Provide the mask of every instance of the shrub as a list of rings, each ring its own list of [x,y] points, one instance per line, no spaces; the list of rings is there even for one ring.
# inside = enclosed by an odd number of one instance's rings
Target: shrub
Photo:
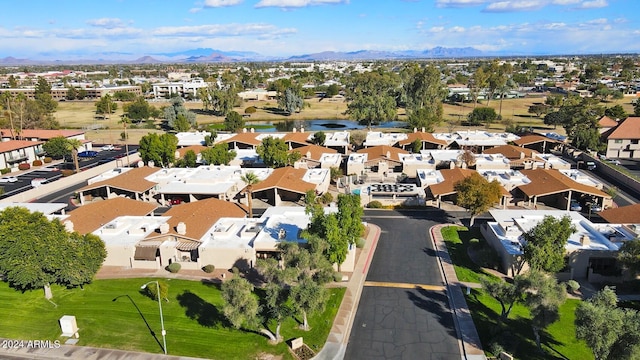
[[[44,163],[50,163],[52,162],[52,158],[50,157],[45,157],[44,159]]]
[[[44,163],[40,160],[34,160],[32,164],[34,166],[40,166]]]
[[[367,207],[370,208],[379,209],[383,208],[382,202],[375,200],[368,203]]]
[[[27,163],[22,163],[18,165],[18,169],[21,170],[26,170],[30,169],[31,166]]]
[[[205,273],[211,273],[215,270],[215,266],[211,264],[207,264],[209,265],[205,265],[202,269]]]
[[[65,177],[72,175],[74,172],[74,171],[69,169],[65,169],[60,171],[62,176]]]
[[[144,294],[153,300],[158,301],[158,291],[156,282],[149,282],[143,290]],[[160,298],[168,302],[168,291],[169,285],[165,282],[159,281]]]
[[[356,247],[359,248],[363,248],[365,244],[365,239],[363,238],[359,238],[356,242]]]
[[[167,270],[172,273],[176,273],[180,271],[181,267],[182,266],[178,263],[174,262],[175,263],[172,263],[167,266]]]
[[[576,281],[574,280],[570,280],[566,282],[568,288],[571,293],[575,293],[580,288],[580,284]]]
[[[11,172],[11,169],[9,168],[2,168],[4,169],[0,169],[0,174],[4,175]]]
[[[327,192],[323,194],[322,194],[320,198],[320,202],[325,205],[330,203],[333,201],[333,197],[331,193]]]
[[[342,282],[343,276],[340,272],[335,272],[333,275],[333,280],[336,282]]]
[[[255,106],[252,106],[248,107],[244,110],[245,114],[251,114],[256,113],[257,110]]]

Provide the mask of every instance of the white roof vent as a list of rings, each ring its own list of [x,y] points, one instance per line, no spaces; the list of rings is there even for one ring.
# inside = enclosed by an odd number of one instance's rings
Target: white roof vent
[[[168,223],[164,223],[160,225],[159,229],[161,234],[167,234],[169,231],[170,227]]]
[[[186,233],[186,224],[183,222],[179,222],[176,227],[176,229],[177,233],[181,235],[185,235]]]

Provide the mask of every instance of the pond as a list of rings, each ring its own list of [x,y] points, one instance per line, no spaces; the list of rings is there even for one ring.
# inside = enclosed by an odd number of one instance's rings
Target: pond
[[[298,130],[303,126],[306,132],[325,131],[332,131],[351,130],[366,129],[367,125],[360,125],[358,122],[350,120],[319,120],[296,120],[274,121],[246,121],[245,126],[257,125],[256,132],[290,132],[295,126]],[[391,121],[372,126],[372,128],[404,128],[408,125],[403,121]]]

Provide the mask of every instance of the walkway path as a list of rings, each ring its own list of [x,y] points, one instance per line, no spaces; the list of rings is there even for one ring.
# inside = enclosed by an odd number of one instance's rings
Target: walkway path
[[[431,235],[441,267],[442,274],[446,286],[451,308],[454,313],[454,319],[456,326],[458,337],[462,343],[463,355],[463,359],[471,359],[475,360],[486,359],[477,331],[464,296],[463,289],[467,287],[469,284],[459,282],[452,262],[442,236],[441,231],[442,228],[451,224],[442,224],[434,226],[430,229]]]

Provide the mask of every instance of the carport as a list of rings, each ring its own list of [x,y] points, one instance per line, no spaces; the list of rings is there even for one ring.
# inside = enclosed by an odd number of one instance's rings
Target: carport
[[[90,184],[78,190],[81,204],[85,205],[85,195],[94,195],[105,199],[109,199],[120,196],[125,197],[132,198],[136,200],[149,201],[151,197],[150,192],[157,184],[147,180],[145,178],[158,170],[158,168],[143,167],[132,169],[112,178]]]
[[[594,187],[579,183],[564,175],[560,171],[551,169],[534,169],[521,171],[531,182],[527,184],[519,186],[516,191],[522,195],[527,203],[527,207],[532,208],[537,208],[537,203],[540,202],[548,206],[552,206],[569,211],[571,200],[576,199],[582,194],[593,196],[603,207],[612,205],[612,201],[611,196],[601,191]]]

